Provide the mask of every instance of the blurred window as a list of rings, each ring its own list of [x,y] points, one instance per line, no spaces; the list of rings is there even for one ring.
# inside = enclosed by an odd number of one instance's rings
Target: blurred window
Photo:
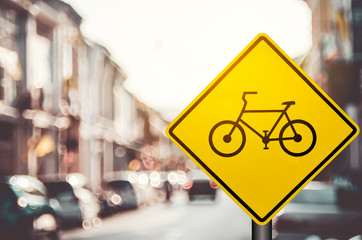
[[[21,190],[25,193],[27,194],[39,196],[45,197],[45,196],[42,192],[37,189],[33,188],[22,188]]]
[[[30,35],[29,40],[30,45],[29,48],[28,55],[31,56],[32,60],[29,64],[29,68],[31,69],[31,80],[33,87],[38,91],[34,96],[34,100],[33,104],[35,109],[43,109],[47,111],[51,111],[53,104],[53,91],[51,72],[51,65],[52,61],[51,57],[51,43],[53,36],[53,28],[43,21],[37,20],[36,23],[36,34]]]
[[[61,201],[70,201],[74,199],[75,197],[75,196],[72,192],[63,190],[60,191],[55,194],[55,198],[56,198]]]
[[[25,197],[29,197],[29,195],[36,196],[46,197],[47,192],[45,186],[38,180],[32,177],[26,176],[18,176],[15,178],[15,183],[12,184],[13,188],[16,193],[19,193]]]
[[[49,40],[53,38],[52,33],[53,35],[52,28],[51,26],[45,24],[45,23],[41,21],[37,21],[36,23],[37,33],[38,35],[43,37],[49,39]]]
[[[318,189],[320,190],[312,189],[305,189],[295,196],[295,198],[290,202],[297,203],[318,204],[331,204],[335,205],[339,203],[338,202],[337,191],[334,189]]]
[[[127,191],[132,190],[132,187],[130,183],[126,181],[113,181],[108,184],[108,185],[111,189],[118,190],[122,190]]]
[[[16,51],[17,49],[17,45],[16,38],[17,32],[16,15],[15,11],[8,9],[2,9],[4,8],[0,9],[0,46],[1,46],[10,50]]]
[[[14,140],[14,125],[10,123],[2,122],[0,126],[0,163],[1,173],[5,175],[7,174],[8,175],[12,173],[12,164],[8,164],[15,160],[14,159],[14,146],[13,148]]]
[[[0,87],[0,100],[4,100],[4,103],[10,105],[16,96],[16,81],[13,80],[19,80],[21,77],[21,69],[19,64],[18,51],[18,29],[17,14],[14,10],[1,6],[0,11],[0,48],[1,54]]]
[[[3,210],[6,208],[10,207],[12,204],[13,206],[12,202],[16,202],[15,196],[14,194],[8,185],[4,184],[0,184],[0,209]]]
[[[73,188],[66,182],[53,182],[51,183],[45,183],[45,184],[47,188],[49,197],[58,199],[60,201],[74,201],[76,198],[75,193],[74,195]]]

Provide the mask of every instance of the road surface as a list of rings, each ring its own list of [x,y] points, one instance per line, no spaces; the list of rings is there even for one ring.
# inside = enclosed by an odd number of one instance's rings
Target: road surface
[[[76,229],[60,232],[60,240],[81,240],[85,239],[98,240],[114,240],[118,239],[127,240],[204,240],[247,240],[251,239],[251,220],[226,194],[219,190],[215,202],[207,200],[200,200],[189,203],[185,194],[179,193],[174,196],[171,203],[144,207],[134,211],[125,212],[103,219],[102,226],[88,230],[80,229]]]

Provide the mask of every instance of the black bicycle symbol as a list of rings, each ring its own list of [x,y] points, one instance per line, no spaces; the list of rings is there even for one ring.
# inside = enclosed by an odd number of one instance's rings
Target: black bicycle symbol
[[[316,133],[311,124],[303,120],[298,119],[296,120],[290,120],[287,111],[290,107],[290,106],[295,104],[295,101],[291,101],[283,102],[282,105],[286,105],[283,110],[246,110],[247,102],[245,98],[247,94],[257,94],[257,92],[244,92],[242,98],[244,102],[243,108],[236,121],[226,120],[217,123],[211,130],[209,136],[209,143],[213,151],[217,154],[223,157],[231,157],[236,155],[241,152],[245,145],[246,139],[245,131],[244,130],[240,123],[244,124],[249,129],[262,139],[262,141],[265,145],[264,149],[269,149],[267,145],[271,141],[279,141],[281,148],[289,155],[297,157],[303,156],[309,153],[314,147],[316,143]],[[280,113],[280,115],[271,129],[272,130],[264,130],[264,135],[261,134],[242,119],[243,113]],[[278,138],[272,138],[270,137],[284,115],[288,121],[281,129]],[[296,143],[300,143],[305,140],[302,145],[302,149],[298,149],[297,151],[288,149],[289,145],[284,142],[290,141]],[[232,135],[235,134],[235,130],[237,130],[238,138],[233,139]],[[302,128],[304,131],[298,133],[297,130]],[[303,136],[309,136],[313,136],[303,138]]]

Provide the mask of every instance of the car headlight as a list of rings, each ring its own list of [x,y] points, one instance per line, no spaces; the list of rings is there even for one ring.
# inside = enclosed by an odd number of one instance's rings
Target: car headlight
[[[57,229],[57,225],[56,220],[54,216],[50,214],[44,214],[33,220],[33,224],[34,230],[39,230],[54,231]]]

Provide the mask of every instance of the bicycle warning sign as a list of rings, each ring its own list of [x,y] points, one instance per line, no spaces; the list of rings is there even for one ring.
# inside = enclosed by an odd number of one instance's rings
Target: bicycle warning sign
[[[308,183],[340,153],[359,133],[359,128],[302,70],[265,34],[260,34],[221,72],[169,126],[167,130],[168,136],[201,168],[258,224],[266,224]]]

